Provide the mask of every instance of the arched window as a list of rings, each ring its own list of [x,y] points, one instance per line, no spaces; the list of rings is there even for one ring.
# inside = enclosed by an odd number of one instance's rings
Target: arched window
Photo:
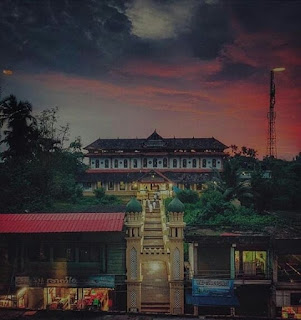
[[[128,160],[126,159],[124,159],[124,168],[127,168],[128,166]]]
[[[105,159],[105,168],[109,168],[109,160],[107,159]]]
[[[95,162],[95,167],[98,168],[99,168],[99,160],[97,158]]]
[[[114,168],[118,168],[118,159],[115,159],[114,162]]]
[[[147,158],[143,158],[143,167],[146,168],[147,166]]]
[[[163,166],[165,169],[168,165],[168,161],[167,158],[163,158]]]
[[[136,168],[138,167],[138,164],[137,159],[134,159],[133,162],[133,167]]]
[[[153,161],[153,167],[157,167],[157,158],[154,158]]]
[[[185,159],[184,158],[182,164],[183,168],[186,168],[187,166],[187,160]]]
[[[173,168],[177,168],[177,159],[173,159]]]
[[[195,168],[197,167],[197,163],[196,159],[193,159],[192,162],[192,167]]]
[[[212,167],[215,168],[216,168],[216,159],[212,159]]]
[[[205,168],[206,168],[207,164],[207,160],[206,159],[202,159],[202,167]]]

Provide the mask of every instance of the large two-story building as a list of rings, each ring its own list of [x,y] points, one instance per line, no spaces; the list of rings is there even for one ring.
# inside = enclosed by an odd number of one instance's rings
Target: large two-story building
[[[214,138],[163,138],[155,130],[147,139],[99,139],[84,148],[89,152],[85,155],[89,158],[89,170],[78,179],[82,184],[86,194],[92,193],[95,188],[103,187],[108,194],[113,194],[125,196],[136,196],[142,200],[150,192],[160,192],[163,198],[171,195],[172,187],[185,188],[201,191],[205,182],[211,179],[212,174],[215,170],[222,171],[223,167],[223,159],[225,156],[224,150],[228,147]]]

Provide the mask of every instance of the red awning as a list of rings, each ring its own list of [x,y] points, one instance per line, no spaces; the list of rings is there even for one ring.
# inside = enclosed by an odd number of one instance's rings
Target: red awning
[[[124,213],[33,213],[31,214],[0,214],[0,233],[56,233],[79,232],[99,232],[122,231],[124,220]]]

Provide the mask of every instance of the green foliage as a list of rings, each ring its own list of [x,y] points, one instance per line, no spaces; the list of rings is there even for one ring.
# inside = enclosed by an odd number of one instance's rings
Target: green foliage
[[[242,229],[259,230],[270,225],[274,225],[276,221],[274,217],[267,215],[258,214],[254,209],[241,206],[233,205],[232,201],[227,201],[221,192],[220,192],[209,187],[201,196],[199,201],[194,204],[185,204],[185,212],[184,219],[187,224],[193,224],[213,226],[220,226],[224,227],[228,226]]]
[[[21,101],[18,102],[15,96],[11,95],[0,102],[0,128],[6,125],[6,129],[4,132],[5,136],[3,140],[0,141],[0,144],[5,143],[9,148],[2,153],[2,158],[6,159],[27,158],[31,156],[35,144],[33,140],[36,136],[36,122],[35,118],[31,115],[32,107],[30,103],[26,101],[25,102]]]
[[[104,197],[104,198],[100,200],[95,197],[87,196],[80,197],[76,199],[77,200],[73,202],[67,201],[58,201],[54,202],[48,207],[43,211],[56,212],[125,212],[125,205],[121,203],[121,202],[118,198],[114,196],[109,195]]]
[[[4,162],[0,164],[0,211],[6,212],[40,211],[51,206],[56,201],[68,201],[71,203],[78,201],[82,195],[82,191],[76,182],[76,176],[83,171],[85,167],[82,162],[81,143],[79,137],[72,143],[69,148],[64,148],[64,143],[68,135],[68,125],[64,126],[58,126],[57,121],[57,108],[43,111],[41,115],[35,118],[31,115],[32,109],[31,105],[27,102],[17,101],[16,97],[11,96],[2,101],[0,105],[0,128],[4,125],[9,129],[4,132],[3,143],[6,143],[7,149],[2,155]]]
[[[180,201],[184,203],[196,203],[199,199],[198,193],[195,191],[187,189],[183,189],[185,190],[180,190],[177,194],[177,196]]]
[[[121,204],[121,202],[119,198],[118,198],[114,195],[106,195],[105,193],[105,189],[103,188],[98,188],[93,191],[96,199],[96,204],[102,204],[107,205],[112,204]]]
[[[95,196],[97,199],[101,199],[104,198],[105,194],[105,189],[103,188],[95,188],[93,192]]]

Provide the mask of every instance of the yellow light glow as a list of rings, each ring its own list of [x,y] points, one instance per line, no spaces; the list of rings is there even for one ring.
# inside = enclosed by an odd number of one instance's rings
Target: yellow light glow
[[[272,71],[276,72],[280,72],[285,70],[285,68],[283,67],[280,67],[272,69]]]
[[[26,292],[28,288],[26,287],[24,287],[20,289],[17,293],[17,297],[23,296]]]
[[[160,270],[160,264],[156,262],[151,262],[151,270],[155,272],[156,271]]]
[[[4,71],[3,69],[3,74],[8,75],[12,75],[13,73],[13,71],[11,70],[5,69]]]

